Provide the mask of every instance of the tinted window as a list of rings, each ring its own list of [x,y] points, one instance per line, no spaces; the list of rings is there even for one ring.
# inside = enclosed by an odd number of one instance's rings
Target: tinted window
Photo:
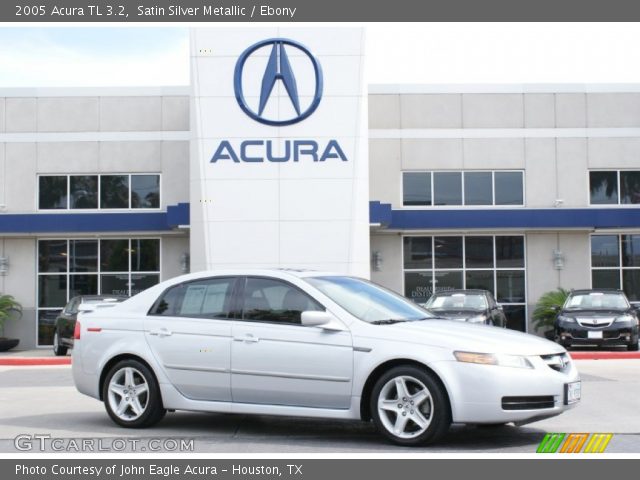
[[[70,176],[70,208],[75,209],[94,209],[98,207],[98,177],[94,175],[95,176]]]
[[[251,320],[300,324],[302,311],[324,311],[323,307],[305,293],[288,283],[273,279],[255,278],[248,278],[245,286],[242,319]]]
[[[432,268],[432,237],[404,237],[404,267],[409,269],[428,268]]]
[[[126,175],[104,175],[100,177],[100,202],[101,208],[129,208],[129,177]]]
[[[490,292],[494,291],[494,271],[481,270],[477,271],[471,270],[466,270],[466,289],[479,289],[486,290]]]
[[[492,268],[494,263],[493,254],[493,237],[489,236],[467,236],[465,239],[465,259],[467,268]]]
[[[159,208],[160,204],[160,196],[159,175],[132,175],[131,180],[131,208]]]
[[[159,266],[160,260],[159,241],[155,239],[131,239],[131,267],[132,271],[156,271],[160,270]]]
[[[497,302],[512,303],[520,303],[525,301],[525,278],[523,270],[500,270],[496,272],[497,298]]]
[[[38,271],[41,272],[67,272],[67,240],[42,240],[38,242],[39,248]]]
[[[618,198],[617,172],[613,171],[593,171],[589,173],[590,185],[590,198],[591,204],[618,204]]]
[[[620,189],[621,203],[626,204],[640,204],[640,171],[626,171],[620,172]]]
[[[640,235],[622,235],[621,239],[622,255],[622,262],[624,267],[640,267]]]
[[[520,236],[495,236],[496,248],[496,268],[524,268],[524,237]]]
[[[633,269],[629,270],[623,270],[623,280],[624,290],[629,300],[635,302],[640,301],[640,269]]]
[[[620,270],[616,269],[599,269],[597,270],[592,270],[592,288],[597,289],[603,288],[616,289],[620,289]]]
[[[435,292],[454,290],[463,289],[463,271],[435,271],[434,274]]]
[[[70,272],[97,272],[98,266],[98,240],[71,240],[69,243],[69,268]]]
[[[67,275],[41,275],[38,277],[39,307],[44,307],[63,308],[67,302]]]
[[[465,205],[493,205],[492,182],[492,172],[466,172],[464,176]]]
[[[447,237],[443,236],[434,238],[434,250],[435,268],[462,268],[463,263],[462,256],[462,237],[458,236],[454,237],[455,236]]]
[[[523,205],[523,189],[522,172],[495,172],[495,205]]]
[[[416,303],[424,303],[429,299],[433,292],[433,275],[431,271],[427,272],[406,272],[404,277],[405,279],[405,296]]]
[[[85,275],[81,274],[74,274],[69,276],[69,296],[84,295],[94,295],[98,293],[98,276],[94,274]]]
[[[113,240],[102,240],[100,243],[100,262],[102,271],[119,272],[124,272],[129,270],[129,241],[126,239],[119,239]]]
[[[215,278],[180,284],[167,290],[153,308],[152,315],[189,317],[196,318],[228,318],[235,278]]]
[[[67,209],[67,176],[41,176],[39,179],[39,209]]]
[[[426,206],[431,205],[431,174],[428,172],[403,172],[403,204],[406,206]]]
[[[434,205],[462,205],[462,189],[461,172],[434,172]]]
[[[620,261],[619,256],[619,239],[617,235],[595,235],[591,237],[591,257],[592,267],[600,267],[619,266]]]

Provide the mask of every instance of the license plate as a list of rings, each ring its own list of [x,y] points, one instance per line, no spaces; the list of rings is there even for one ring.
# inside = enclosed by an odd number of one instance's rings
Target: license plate
[[[590,339],[602,339],[603,337],[603,332],[601,331],[589,331],[587,332],[589,340]]]
[[[569,405],[580,401],[581,397],[581,381],[565,384],[565,404]]]

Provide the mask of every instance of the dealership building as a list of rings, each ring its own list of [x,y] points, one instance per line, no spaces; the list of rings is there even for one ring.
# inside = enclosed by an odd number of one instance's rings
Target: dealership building
[[[505,310],[510,328],[534,332],[530,318],[537,299],[553,288],[623,288],[631,301],[640,301],[640,85],[370,85],[365,78],[362,28],[193,29],[191,33],[192,85],[185,87],[0,89],[0,292],[14,295],[24,307],[23,318],[7,322],[4,336],[20,338],[22,348],[51,345],[55,318],[74,295],[98,293],[132,295],[158,282],[191,271],[241,266],[320,269],[367,277],[420,303],[437,290],[478,287],[492,291]]]

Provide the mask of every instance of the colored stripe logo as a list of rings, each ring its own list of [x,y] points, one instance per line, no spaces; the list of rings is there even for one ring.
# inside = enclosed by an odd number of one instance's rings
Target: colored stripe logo
[[[564,433],[547,433],[537,448],[536,453],[603,453],[607,447],[613,435],[612,433],[572,433],[568,434]]]

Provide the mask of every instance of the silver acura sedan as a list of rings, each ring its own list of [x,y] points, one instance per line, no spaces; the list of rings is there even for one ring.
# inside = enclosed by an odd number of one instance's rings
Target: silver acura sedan
[[[108,310],[82,313],[76,324],[72,366],[77,390],[104,402],[108,415],[123,427],[149,427],[163,418],[167,410],[181,410],[333,418],[373,421],[381,433],[397,444],[414,445],[434,442],[447,431],[451,423],[483,424],[526,423],[560,414],[580,401],[580,378],[573,363],[562,346],[528,334],[436,319],[414,303],[366,280],[336,274],[293,270],[228,270],[190,274],[165,281]]]

